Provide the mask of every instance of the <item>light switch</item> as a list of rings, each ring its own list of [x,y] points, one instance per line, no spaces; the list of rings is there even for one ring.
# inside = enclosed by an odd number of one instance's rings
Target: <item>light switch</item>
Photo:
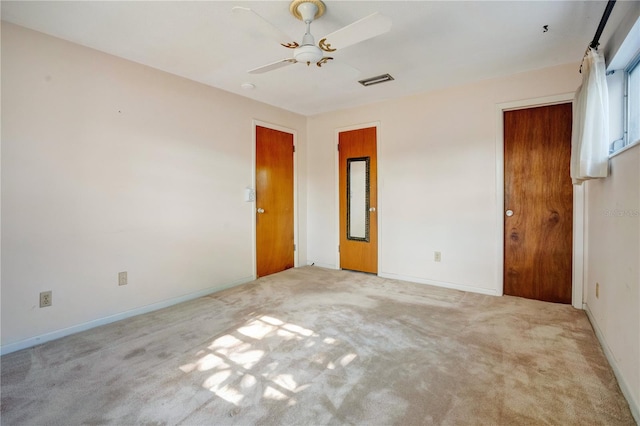
[[[244,193],[244,198],[246,202],[254,202],[256,198],[256,194],[255,189],[248,187],[246,187]]]

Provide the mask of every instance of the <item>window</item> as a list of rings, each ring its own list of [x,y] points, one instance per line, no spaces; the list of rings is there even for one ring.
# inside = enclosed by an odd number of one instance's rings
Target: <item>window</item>
[[[633,144],[640,141],[640,54],[631,64],[626,73],[626,103],[627,107],[626,118],[626,123],[625,127],[626,137],[625,145]]]
[[[619,138],[613,141],[610,145],[609,153],[612,155],[623,149],[636,143],[640,142],[640,55],[633,59],[622,73],[616,72],[607,80],[610,84],[610,89],[609,93],[614,104],[620,102],[620,108],[615,108],[616,110],[612,112],[613,116],[620,118],[620,133],[616,132]],[[618,126],[611,122],[614,127]],[[620,74],[620,78],[616,77]]]
[[[609,91],[610,127],[610,157],[633,145],[640,144],[640,17],[638,17],[613,55],[607,67],[607,82]]]

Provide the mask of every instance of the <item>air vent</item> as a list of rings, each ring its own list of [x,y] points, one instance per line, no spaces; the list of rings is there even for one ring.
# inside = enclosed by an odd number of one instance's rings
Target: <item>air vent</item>
[[[378,84],[394,80],[394,78],[389,74],[384,74],[378,76],[366,79],[360,80],[359,83],[366,87],[367,86],[375,85]]]

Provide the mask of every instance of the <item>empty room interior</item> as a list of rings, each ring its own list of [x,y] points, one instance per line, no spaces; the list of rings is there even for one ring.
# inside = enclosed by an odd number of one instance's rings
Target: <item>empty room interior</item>
[[[1,1],[1,424],[6,425],[65,424],[279,425],[556,424],[634,425],[640,422],[640,1],[316,1]]]

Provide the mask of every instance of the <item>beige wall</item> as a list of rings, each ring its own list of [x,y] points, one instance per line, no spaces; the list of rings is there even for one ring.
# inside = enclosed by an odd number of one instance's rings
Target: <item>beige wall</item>
[[[309,192],[308,204],[309,262],[337,268],[337,249],[338,245],[336,185],[336,129],[361,123],[379,122],[379,203],[378,208],[380,235],[379,274],[386,276],[491,294],[501,294],[500,217],[498,211],[497,170],[499,163],[496,146],[501,133],[498,123],[498,104],[575,92],[579,84],[578,63],[566,65],[490,80],[392,101],[320,115],[309,118],[309,162],[308,166]],[[442,262],[434,262],[433,251],[442,251]]]
[[[305,158],[306,118],[295,114],[3,22],[2,29],[2,349],[15,348],[72,331],[113,319],[130,310],[135,312],[252,279],[254,274],[252,225],[254,204],[243,201],[244,188],[252,183],[252,118],[297,130],[298,157]],[[302,218],[306,217],[305,161],[298,161],[298,198]],[[39,291],[53,290],[53,307],[37,308]],[[305,263],[306,233],[302,219],[300,232],[301,263]],[[117,284],[117,272],[128,271],[129,284],[120,288]]]
[[[634,401],[636,417],[640,403],[640,144],[610,159],[610,176],[605,179],[586,182],[587,217],[585,293],[586,307],[603,346],[613,366],[617,371],[621,387],[629,400]],[[596,296],[596,284],[600,286]]]
[[[585,256],[584,297],[586,310],[606,354],[616,374],[619,384],[629,403],[636,421],[640,423],[640,145],[636,145],[610,159],[610,176],[604,179],[589,181],[584,184],[586,204],[585,219]],[[603,48],[610,69],[618,70],[608,77],[610,109],[610,141],[623,137],[624,111],[623,100],[624,75],[622,71],[638,52],[637,28],[640,22],[640,2],[618,2],[615,7],[625,9],[625,17],[618,28],[613,29]],[[600,288],[596,296],[596,284]]]

